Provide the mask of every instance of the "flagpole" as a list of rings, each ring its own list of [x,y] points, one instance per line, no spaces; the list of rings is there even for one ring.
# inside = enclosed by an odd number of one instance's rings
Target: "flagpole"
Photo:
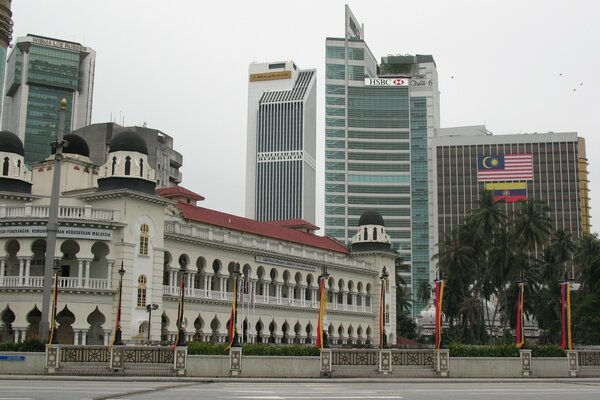
[[[385,298],[386,288],[387,282],[389,275],[385,266],[380,277],[381,283],[380,309],[379,317],[380,319],[380,348],[383,349],[387,346],[387,338],[385,328]]]

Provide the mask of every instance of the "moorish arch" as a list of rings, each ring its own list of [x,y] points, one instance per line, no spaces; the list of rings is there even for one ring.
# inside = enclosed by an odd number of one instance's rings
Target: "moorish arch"
[[[257,343],[261,343],[263,342],[264,332],[264,325],[261,319],[259,318],[255,325],[256,337],[256,339]]]
[[[0,341],[14,343],[14,330],[12,325],[16,318],[15,314],[12,310],[8,304],[2,312],[0,316],[0,321],[2,322],[2,326],[0,328]]]
[[[38,338],[39,332],[39,324],[41,320],[42,315],[41,311],[37,307],[37,305],[34,305],[33,309],[28,312],[26,316],[26,320],[28,323],[28,328],[26,334],[26,339],[34,339]]]
[[[74,331],[72,326],[76,319],[75,315],[70,311],[66,304],[63,309],[56,315],[56,319],[57,329],[56,333],[59,344],[74,344]]]
[[[210,342],[213,343],[218,343],[219,341],[219,332],[221,325],[221,324],[217,316],[215,315],[211,322],[210,329],[211,327],[211,333]]]
[[[104,332],[103,325],[106,321],[106,318],[103,313],[99,309],[97,305],[96,308],[89,314],[87,318],[87,322],[89,326],[86,338],[86,343],[89,345],[103,345]]]

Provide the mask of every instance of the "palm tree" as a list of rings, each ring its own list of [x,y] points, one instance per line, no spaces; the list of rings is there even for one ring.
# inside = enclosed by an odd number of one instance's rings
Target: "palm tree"
[[[584,287],[587,286],[588,279],[586,279],[591,268],[593,261],[599,257],[600,257],[600,240],[596,234],[586,234],[579,238],[576,244],[573,252],[575,264],[581,277],[581,282]]]
[[[432,286],[430,282],[428,281],[420,281],[417,291],[417,299],[422,302],[427,303],[428,303],[431,298],[432,292]]]
[[[478,207],[472,211],[470,215],[471,221],[475,230],[475,234],[480,238],[491,238],[494,232],[499,228],[505,226],[507,216],[502,205],[505,201],[494,201],[494,197],[492,192],[486,190],[481,193],[478,202]]]
[[[549,208],[547,204],[534,198],[530,198],[525,201],[520,203],[520,206],[516,213],[513,223],[514,234],[518,240],[516,243],[521,243],[528,251],[535,250],[536,246],[541,246],[546,243],[552,229],[552,222],[549,216]]]

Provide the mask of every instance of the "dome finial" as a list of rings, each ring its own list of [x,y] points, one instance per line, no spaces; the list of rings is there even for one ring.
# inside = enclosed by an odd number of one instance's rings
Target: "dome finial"
[[[62,110],[66,110],[67,106],[67,102],[66,98],[62,98],[62,100],[60,102],[60,109]]]

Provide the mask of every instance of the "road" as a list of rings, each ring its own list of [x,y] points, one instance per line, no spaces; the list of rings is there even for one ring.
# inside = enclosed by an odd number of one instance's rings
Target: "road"
[[[514,400],[580,400],[600,399],[600,380],[526,381],[493,381],[467,382],[438,380],[427,382],[381,381],[354,380],[340,381],[316,380],[308,382],[280,381],[276,382],[250,381],[203,382],[193,381],[158,382],[154,381],[80,380],[27,380],[11,379],[0,381],[0,400],[127,400],[190,399],[267,400],[305,400],[334,399],[345,400],[380,399],[433,400],[437,399],[452,400],[503,400],[507,399]]]

